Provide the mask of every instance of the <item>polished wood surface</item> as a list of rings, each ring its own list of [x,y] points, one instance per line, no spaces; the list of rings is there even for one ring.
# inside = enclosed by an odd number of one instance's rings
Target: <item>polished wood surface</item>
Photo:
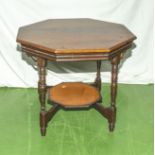
[[[100,92],[101,88],[101,82],[102,84],[100,72],[101,70],[101,61],[97,61],[97,70],[95,82],[94,82],[96,86],[99,90]]]
[[[111,52],[131,42],[136,38],[135,35],[130,32],[125,26],[118,24],[107,22],[99,21],[99,20],[80,18],[82,19],[51,19],[33,24],[22,27],[19,30],[17,38],[17,42],[18,42],[25,46],[36,48],[42,51],[43,50],[47,52],[59,54],[65,53],[64,54],[70,53],[74,54],[81,53],[94,53],[107,52]]]
[[[125,45],[124,45],[118,49],[115,50],[111,52],[103,52],[101,53],[97,52],[83,53],[81,50],[81,53],[57,53],[50,53],[46,51],[42,51],[39,49],[33,47],[29,47],[24,45],[21,46],[22,51],[27,53],[30,56],[41,57],[50,61],[65,62],[73,61],[71,62],[77,61],[81,61],[104,60],[109,60],[118,55],[123,53],[132,46],[132,42],[130,42]]]
[[[49,99],[55,103],[59,104],[65,107],[85,107],[89,105],[93,104],[101,100],[101,97],[99,91],[94,87],[87,84],[85,84],[81,82],[64,82],[66,83],[62,83],[55,86],[50,89],[49,90]]]
[[[46,125],[47,127],[46,118],[46,109],[45,105],[46,95],[46,70],[45,68],[47,63],[46,60],[38,57],[37,60],[38,71],[39,75],[38,88],[39,98],[41,106],[40,115],[40,127],[42,135],[45,135],[46,131]]]
[[[109,131],[113,131],[115,126],[116,118],[116,107],[117,85],[118,65],[122,56],[125,51],[131,47],[134,39],[136,39],[135,35],[130,32],[126,27],[120,24],[105,22],[97,20],[91,19],[52,19],[21,27],[18,32],[17,42],[21,44],[21,48],[23,52],[25,52],[30,56],[37,58],[37,63],[39,76],[38,89],[40,102],[41,106],[40,113],[40,123],[41,135],[45,136],[46,132],[47,124],[55,114],[61,107],[65,108],[69,108],[94,107],[100,114],[106,118],[109,124]],[[52,87],[46,85],[46,67],[47,61],[89,61],[91,60],[96,61],[97,65],[97,69],[96,78],[93,85],[84,84],[80,82],[62,83]],[[110,60],[112,68],[111,71],[111,101],[109,107],[104,107],[101,103],[102,101],[100,93],[101,87],[101,83],[102,83],[100,74],[101,68],[101,60]],[[45,104],[47,91],[49,101],[52,101],[53,105],[51,109],[47,110]]]

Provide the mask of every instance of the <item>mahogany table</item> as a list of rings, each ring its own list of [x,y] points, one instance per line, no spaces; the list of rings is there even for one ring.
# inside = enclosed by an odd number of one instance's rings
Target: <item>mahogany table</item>
[[[93,107],[98,111],[108,120],[109,126],[109,130],[113,132],[114,128],[116,119],[116,101],[117,81],[118,65],[120,61],[122,55],[126,50],[130,48],[132,44],[134,39],[136,39],[135,35],[130,32],[125,26],[119,24],[107,22],[91,19],[84,19],[51,19],[43,21],[29,25],[19,28],[17,38],[17,42],[21,45],[22,51],[27,53],[29,55],[37,58],[37,63],[39,74],[39,78],[38,87],[39,97],[41,105],[40,116],[40,122],[41,134],[43,137],[46,133],[46,128],[48,123],[57,111],[61,108],[84,108]],[[74,61],[97,61],[97,73],[96,78],[94,83],[90,85],[82,82],[64,82],[59,84],[55,86],[50,87],[46,85],[46,67],[47,61],[55,61],[59,62]],[[102,100],[100,93],[101,85],[100,69],[102,60],[109,60],[112,66],[111,77],[111,103],[109,107],[105,107],[101,104]],[[46,110],[45,102],[46,98],[46,93],[48,93],[48,100],[52,102],[52,106],[50,110]]]

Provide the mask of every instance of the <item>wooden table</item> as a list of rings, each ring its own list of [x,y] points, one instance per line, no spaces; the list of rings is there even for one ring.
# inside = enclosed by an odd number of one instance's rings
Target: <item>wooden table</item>
[[[107,22],[91,19],[48,19],[50,20],[43,21],[22,27],[19,29],[17,37],[17,42],[20,43],[23,52],[26,52],[27,54],[37,58],[37,63],[39,74],[39,78],[38,87],[39,97],[41,105],[40,116],[40,122],[41,134],[44,136],[46,132],[46,128],[48,123],[57,111],[61,108],[87,108],[94,107],[98,111],[108,120],[109,126],[109,130],[113,132],[114,128],[116,119],[116,101],[117,81],[118,65],[120,61],[122,55],[125,51],[131,47],[133,40],[137,38],[124,26],[119,24]],[[95,81],[92,85],[90,85],[80,82],[65,82],[52,87],[46,86],[46,67],[47,61],[55,61],[59,62],[74,61],[97,61],[97,73]],[[100,93],[101,85],[100,69],[102,60],[109,60],[112,66],[111,77],[111,103],[110,107],[105,107],[101,104],[102,100]],[[53,105],[50,110],[46,110],[45,102],[46,96],[47,92],[49,101],[51,101]]]

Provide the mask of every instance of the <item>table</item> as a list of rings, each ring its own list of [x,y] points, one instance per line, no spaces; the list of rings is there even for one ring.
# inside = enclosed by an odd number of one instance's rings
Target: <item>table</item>
[[[114,130],[116,119],[116,103],[117,83],[118,65],[122,56],[125,51],[131,47],[133,42],[137,37],[124,26],[120,24],[113,23],[96,20],[94,19],[80,18],[78,19],[51,19],[25,26],[19,28],[17,37],[17,41],[20,45],[23,52],[25,52],[29,55],[37,59],[37,64],[39,75],[38,90],[41,107],[40,112],[40,123],[41,135],[45,136],[48,123],[60,108],[89,108],[93,107],[107,119],[109,124],[109,130],[112,131]],[[64,82],[59,84],[55,86],[46,86],[46,69],[47,61],[67,62],[70,61],[96,61],[97,65],[97,72],[95,81],[91,84],[86,84],[82,82]],[[111,102],[109,107],[105,107],[101,104],[102,102],[102,98],[100,93],[101,87],[101,79],[100,75],[101,63],[102,60],[110,60],[112,68],[111,73]],[[53,105],[50,110],[46,110],[46,95],[48,92],[48,99]]]

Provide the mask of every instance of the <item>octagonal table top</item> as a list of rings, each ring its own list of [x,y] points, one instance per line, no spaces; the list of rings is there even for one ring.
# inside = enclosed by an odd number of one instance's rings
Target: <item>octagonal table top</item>
[[[41,51],[45,51],[49,53],[60,54],[65,54],[73,53],[71,54],[86,53],[102,53],[106,52],[107,53],[112,52],[132,42],[137,37],[131,32],[123,25],[114,23],[106,22],[93,19],[80,18],[78,19],[51,19],[43,21],[29,25],[21,27],[19,29],[17,37],[17,42],[24,46],[35,48]]]

